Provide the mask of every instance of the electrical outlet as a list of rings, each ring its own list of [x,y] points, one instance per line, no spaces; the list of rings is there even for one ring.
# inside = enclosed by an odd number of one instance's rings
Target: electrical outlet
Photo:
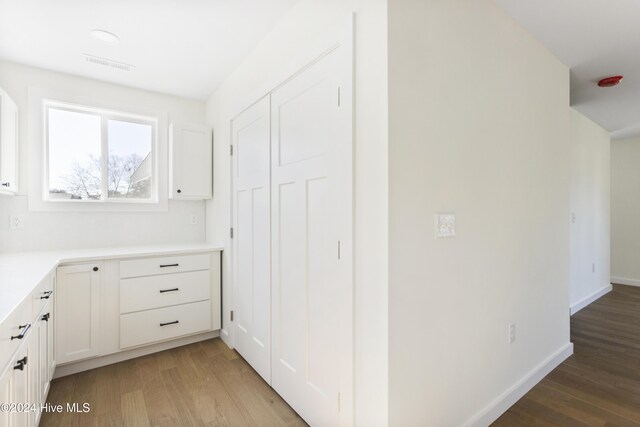
[[[509,324],[508,327],[508,340],[511,345],[516,339],[516,325],[514,324]]]
[[[191,214],[189,218],[189,223],[192,225],[197,225],[198,223],[198,215],[196,214]]]
[[[436,213],[436,238],[440,238],[455,237],[455,213]]]
[[[574,213],[572,213],[571,220],[572,218],[572,223],[575,223],[576,221],[576,214]]]
[[[10,229],[14,230],[19,229],[24,229],[24,216],[22,215],[10,215]]]

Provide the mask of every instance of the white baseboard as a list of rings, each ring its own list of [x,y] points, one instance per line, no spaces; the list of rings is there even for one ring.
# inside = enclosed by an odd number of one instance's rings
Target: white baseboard
[[[567,358],[573,354],[573,343],[568,343],[561,348],[540,364],[502,394],[483,410],[464,424],[465,427],[487,427],[497,419],[547,375]]]
[[[225,344],[230,348],[234,348],[231,342],[231,338],[229,333],[230,332],[225,329],[224,328],[220,330],[220,337]]]
[[[632,286],[640,287],[640,280],[636,279],[625,278],[617,277],[611,277],[611,283]]]
[[[54,379],[93,369],[135,358],[154,353],[218,337],[220,331],[214,331],[190,336],[124,351],[112,354],[56,366],[53,377]]]
[[[582,309],[608,293],[612,290],[612,284],[607,284],[593,293],[575,303],[570,306],[570,314],[573,315]]]

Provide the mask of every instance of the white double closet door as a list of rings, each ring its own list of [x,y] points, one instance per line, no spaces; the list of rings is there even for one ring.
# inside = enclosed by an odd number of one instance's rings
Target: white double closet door
[[[340,393],[351,393],[352,363],[352,197],[352,143],[351,68],[344,48],[338,47],[304,69],[234,119],[232,123],[233,218],[234,314],[236,349],[275,390],[312,426],[335,426],[340,424]]]

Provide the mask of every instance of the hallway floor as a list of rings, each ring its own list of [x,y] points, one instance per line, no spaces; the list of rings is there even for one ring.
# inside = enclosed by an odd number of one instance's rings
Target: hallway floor
[[[614,285],[611,292],[577,313],[571,319],[571,340],[574,344],[574,354],[553,371],[497,420],[493,425],[498,427],[531,426],[640,426],[640,288],[618,285]]]

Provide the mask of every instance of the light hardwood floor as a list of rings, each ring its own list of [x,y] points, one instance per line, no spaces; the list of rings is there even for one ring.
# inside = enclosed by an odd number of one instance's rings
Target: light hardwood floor
[[[571,317],[571,340],[574,344],[574,354],[546,377],[493,424],[497,427],[532,426],[640,426],[640,288],[618,285],[614,285],[613,291]]]
[[[40,426],[49,427],[125,426],[129,427],[162,426],[171,427],[186,426],[307,426],[304,422],[284,401],[235,351],[231,350],[219,338],[205,341],[53,380],[47,403],[65,405],[69,402],[88,403],[92,406],[89,413],[44,414]]]

